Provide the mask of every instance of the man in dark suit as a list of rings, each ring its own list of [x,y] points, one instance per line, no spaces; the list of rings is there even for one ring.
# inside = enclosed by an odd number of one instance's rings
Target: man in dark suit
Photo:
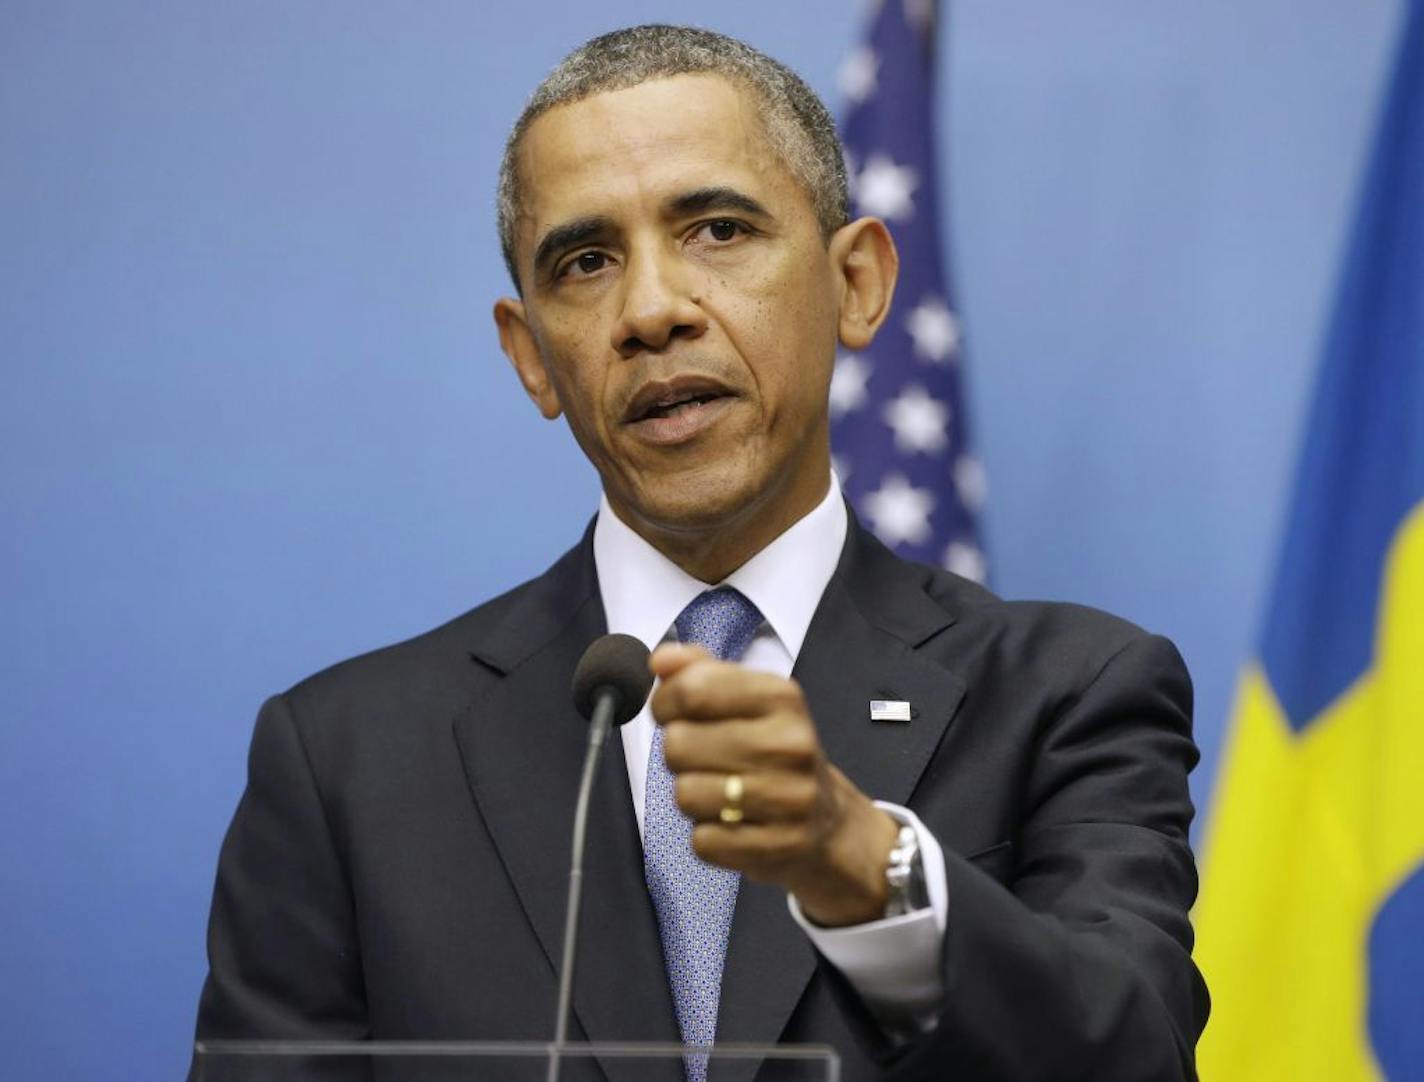
[[[586,730],[567,699],[570,674],[586,645],[609,629],[647,640],[660,684],[597,780],[573,1034],[605,1040],[827,1041],[841,1050],[847,1077],[1189,1079],[1207,993],[1189,957],[1195,876],[1189,847],[1190,682],[1171,645],[1103,614],[1068,606],[1005,603],[957,576],[897,560],[849,516],[829,466],[827,391],[836,342],[862,349],[887,315],[897,269],[892,239],[877,219],[847,220],[844,171],[829,115],[792,73],[743,45],[704,31],[640,27],[594,40],[562,63],[535,94],[510,139],[499,192],[502,242],[518,294],[495,305],[501,342],[530,398],[547,418],[563,415],[602,479],[604,502],[586,538],[544,575],[418,639],[333,667],[267,703],[254,733],[249,784],[221,854],[198,1031],[204,1037],[541,1038],[551,1031],[571,811]],[[718,1064],[713,1076],[750,1078],[756,1064]],[[632,1066],[605,1062],[587,1075],[619,1077]]]

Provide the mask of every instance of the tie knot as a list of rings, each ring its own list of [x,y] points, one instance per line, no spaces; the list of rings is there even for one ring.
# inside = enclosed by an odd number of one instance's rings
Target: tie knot
[[[733,587],[720,587],[703,593],[692,600],[676,618],[675,624],[680,641],[702,646],[723,661],[738,661],[750,645],[764,617],[752,602]]]

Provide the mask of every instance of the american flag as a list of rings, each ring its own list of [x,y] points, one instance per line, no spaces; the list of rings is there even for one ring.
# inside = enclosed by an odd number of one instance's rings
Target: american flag
[[[830,394],[833,445],[837,472],[854,507],[882,541],[907,558],[934,564],[981,582],[988,576],[977,516],[987,491],[983,465],[971,454],[963,381],[960,328],[948,287],[940,247],[932,105],[936,6],[934,0],[881,0],[865,40],[846,57],[838,78],[847,106],[842,126],[854,215],[874,215],[889,223],[901,256],[901,272],[893,310],[871,347],[837,356]]]

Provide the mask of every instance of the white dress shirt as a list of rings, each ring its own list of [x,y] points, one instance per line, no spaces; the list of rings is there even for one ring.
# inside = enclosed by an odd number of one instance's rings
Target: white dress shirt
[[[737,588],[766,618],[740,663],[748,667],[789,677],[817,606],[839,560],[849,521],[835,476],[820,504],[719,584],[704,583],[687,574],[620,520],[603,497],[594,531],[593,544],[598,580],[609,631],[630,634],[651,648],[676,638],[674,620],[697,595],[720,584]],[[881,1026],[891,1035],[934,1026],[934,1007],[943,992],[939,964],[947,911],[947,889],[942,848],[910,810],[878,801],[877,805],[917,832],[930,906],[905,915],[842,928],[820,928],[805,918],[793,897],[787,897],[791,913],[817,949],[846,976]],[[631,794],[641,837],[644,827],[645,781],[655,722],[646,703],[639,715],[621,729]]]

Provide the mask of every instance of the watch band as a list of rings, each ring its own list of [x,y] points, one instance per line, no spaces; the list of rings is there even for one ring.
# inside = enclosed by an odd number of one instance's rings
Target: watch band
[[[929,905],[928,893],[917,834],[913,827],[901,824],[897,839],[888,856],[885,874],[888,892],[883,916],[887,918],[914,912]]]

